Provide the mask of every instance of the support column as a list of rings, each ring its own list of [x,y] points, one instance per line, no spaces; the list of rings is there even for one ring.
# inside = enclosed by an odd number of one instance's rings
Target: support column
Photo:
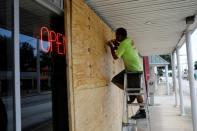
[[[172,60],[171,58],[172,62],[172,76],[173,80],[172,78],[173,83],[173,87],[175,95],[175,107],[178,106],[178,101],[177,97],[178,99],[177,93],[177,89],[176,76],[177,76],[176,72],[175,59],[175,52],[173,52],[172,55]]]
[[[185,114],[184,109],[183,96],[182,83],[181,74],[180,59],[180,51],[179,53],[180,48],[178,48],[176,49],[177,55],[177,60],[178,74],[178,79],[179,89],[180,103],[180,107],[181,115],[184,115]]]
[[[159,88],[158,87],[158,70],[156,65],[155,68],[155,73],[156,71],[155,78],[155,89]]]
[[[197,131],[197,107],[196,102],[197,98],[196,93],[195,83],[194,76],[194,66],[193,61],[192,50],[191,35],[191,31],[187,31],[186,34],[186,43],[187,55],[188,67],[189,83],[190,90],[191,104],[192,115],[193,125],[193,131]]]
[[[166,79],[166,83],[167,91],[167,95],[170,95],[170,89],[169,84],[168,71],[168,65],[165,66]]]

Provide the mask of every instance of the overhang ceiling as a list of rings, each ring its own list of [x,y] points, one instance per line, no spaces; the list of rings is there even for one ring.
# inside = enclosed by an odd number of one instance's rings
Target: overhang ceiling
[[[196,15],[197,11],[197,0],[86,0],[86,3],[107,23],[111,26],[114,30],[119,27],[123,27],[127,29],[129,36],[134,39],[136,45],[139,51],[142,55],[146,55],[165,54],[171,53],[179,42],[182,36],[184,31],[187,27],[185,20],[186,16]]]

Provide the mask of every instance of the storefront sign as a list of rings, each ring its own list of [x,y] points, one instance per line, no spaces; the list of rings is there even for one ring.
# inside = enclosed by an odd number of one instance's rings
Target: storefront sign
[[[51,53],[52,52],[56,53],[60,55],[64,55],[65,53],[65,36],[63,34],[55,32],[52,30],[50,30],[46,27],[41,27],[40,32],[40,46],[42,51],[47,53]]]

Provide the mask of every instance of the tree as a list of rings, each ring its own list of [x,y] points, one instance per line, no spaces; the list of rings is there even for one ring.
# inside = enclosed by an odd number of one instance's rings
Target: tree
[[[158,67],[157,72],[158,70],[158,76],[162,76],[163,74],[163,67]]]
[[[170,63],[168,66],[169,70],[171,70],[172,69],[171,64],[171,56],[169,55],[160,55],[160,57],[161,57],[165,60]]]
[[[20,59],[21,71],[27,71],[29,67],[30,68],[36,68],[36,59],[34,57],[34,52],[33,54],[34,49],[32,45],[26,42],[22,42],[21,44],[20,42]]]
[[[51,65],[51,58],[49,53],[41,52],[40,50],[39,54],[40,52],[40,64],[41,68],[48,67],[52,66]]]
[[[0,33],[0,70],[7,70],[12,69],[12,64],[13,66],[12,61],[12,57],[13,59],[12,55],[13,51],[12,50],[13,48],[12,41],[11,37],[6,37],[8,36],[2,35]]]
[[[194,69],[197,70],[197,61],[195,61],[194,65]]]

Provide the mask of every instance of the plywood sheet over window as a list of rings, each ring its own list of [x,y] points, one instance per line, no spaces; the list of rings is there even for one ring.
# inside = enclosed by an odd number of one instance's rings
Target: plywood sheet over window
[[[73,56],[73,80],[74,88],[80,89],[87,88],[102,87],[106,86],[109,82],[110,78],[109,79],[109,74],[111,74],[111,71],[115,70],[115,67],[112,59],[106,46],[106,42],[114,37],[114,35],[110,28],[81,0],[75,0],[74,2],[73,0],[72,13],[72,50]]]

